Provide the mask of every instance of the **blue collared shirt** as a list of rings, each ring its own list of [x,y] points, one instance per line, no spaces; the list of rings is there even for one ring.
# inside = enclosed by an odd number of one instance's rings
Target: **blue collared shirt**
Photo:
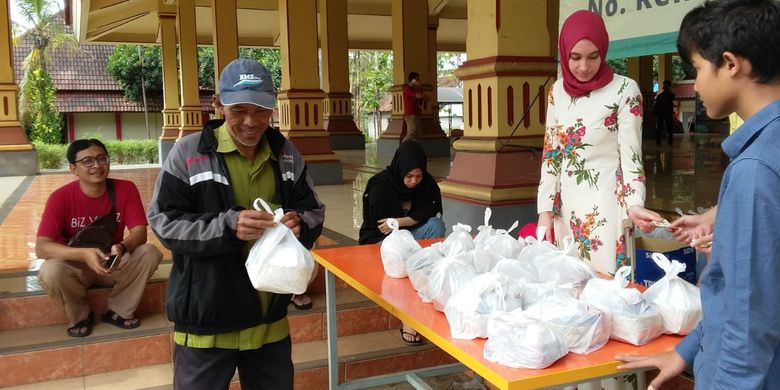
[[[780,267],[780,154],[780,99],[768,105],[750,118],[722,143],[723,150],[731,159],[721,183],[713,241],[712,258],[701,278],[701,300],[705,316],[695,330],[679,343],[675,350],[689,363],[693,362],[697,389],[780,389]]]

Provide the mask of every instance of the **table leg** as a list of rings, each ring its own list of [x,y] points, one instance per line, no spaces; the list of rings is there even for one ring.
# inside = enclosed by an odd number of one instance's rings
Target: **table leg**
[[[338,374],[339,370],[338,351],[337,341],[338,337],[336,318],[337,318],[336,307],[335,275],[326,268],[325,273],[326,301],[327,333],[328,359],[328,367],[329,389],[335,390],[339,388],[339,379]]]

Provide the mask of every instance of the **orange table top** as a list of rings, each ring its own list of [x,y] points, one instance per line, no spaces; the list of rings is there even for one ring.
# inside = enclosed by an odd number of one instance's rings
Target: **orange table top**
[[[502,389],[521,389],[552,386],[578,382],[586,382],[590,379],[613,375],[619,372],[616,368],[618,364],[614,357],[621,354],[650,354],[668,351],[674,348],[682,337],[665,335],[641,347],[611,340],[604,348],[587,355],[570,353],[546,369],[516,369],[488,361],[483,358],[483,349],[486,339],[460,340],[451,338],[448,323],[444,314],[435,310],[432,304],[421,301],[408,278],[398,279],[387,276],[384,272],[380,255],[379,244],[321,249],[313,251],[314,259],[345,282],[401,320],[408,323],[426,338],[494,385]],[[425,240],[420,243],[425,247],[438,240]]]

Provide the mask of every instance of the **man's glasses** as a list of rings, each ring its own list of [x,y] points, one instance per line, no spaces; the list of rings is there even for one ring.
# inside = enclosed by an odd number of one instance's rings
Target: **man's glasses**
[[[96,163],[102,165],[108,165],[110,161],[109,155],[101,155],[97,157],[85,157],[79,160],[74,161],[74,164],[80,162],[84,166],[88,168],[94,166]]]

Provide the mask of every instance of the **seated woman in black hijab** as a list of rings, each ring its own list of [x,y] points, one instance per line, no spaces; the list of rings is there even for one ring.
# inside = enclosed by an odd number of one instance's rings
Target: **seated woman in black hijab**
[[[371,244],[381,242],[391,231],[386,222],[389,217],[397,220],[401,228],[409,230],[416,239],[444,237],[445,229],[443,221],[439,216],[442,212],[442,202],[440,190],[435,180],[427,171],[427,160],[421,145],[411,140],[402,143],[396,151],[390,166],[369,179],[363,197],[363,220],[359,235],[359,244]],[[417,345],[422,343],[420,336],[405,324],[401,330],[402,338],[406,343]]]

